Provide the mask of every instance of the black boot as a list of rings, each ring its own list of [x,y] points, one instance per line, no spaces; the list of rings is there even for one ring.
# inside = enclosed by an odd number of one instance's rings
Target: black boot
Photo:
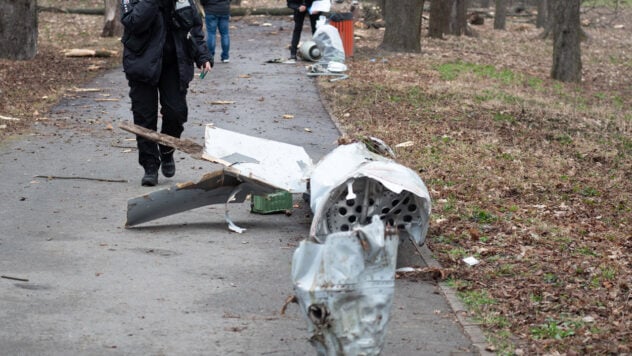
[[[165,154],[161,154],[161,168],[162,174],[166,177],[171,177],[175,176],[176,168],[173,156],[174,152],[174,148],[170,152]]]
[[[141,181],[141,185],[144,186],[153,186],[157,185],[158,181],[158,167],[155,165],[148,165],[144,167],[145,171],[145,173]]]

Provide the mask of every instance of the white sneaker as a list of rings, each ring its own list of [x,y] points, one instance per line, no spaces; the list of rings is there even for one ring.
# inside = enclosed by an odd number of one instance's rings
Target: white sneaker
[[[221,62],[224,63],[228,63],[231,61],[228,59],[222,59]]]

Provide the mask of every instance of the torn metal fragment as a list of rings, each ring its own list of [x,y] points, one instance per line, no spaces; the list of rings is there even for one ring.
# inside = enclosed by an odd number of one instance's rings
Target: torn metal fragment
[[[204,159],[237,169],[242,175],[255,178],[277,187],[282,190],[286,190],[292,193],[306,193],[306,181],[313,164],[311,159],[302,147],[242,134],[218,128],[212,125],[207,125],[205,133],[205,142],[203,155]]]
[[[238,233],[242,233],[246,231],[246,229],[238,226],[233,222],[229,215],[229,208],[228,204],[236,200],[236,195],[241,191],[242,187],[241,185],[237,185],[231,193],[225,204],[225,219],[227,222],[230,230]]]
[[[394,290],[394,278],[398,244],[399,240],[395,234],[385,233],[385,227],[379,216],[374,215],[370,224],[354,227],[351,231],[330,233],[322,244],[304,239],[294,254],[292,262],[292,277],[295,287],[295,293],[302,311],[308,321],[308,330],[312,335],[310,341],[317,350],[318,355],[378,355],[382,351],[391,309]]]
[[[298,302],[308,322],[308,328],[312,335],[311,342],[316,348],[319,355],[378,355],[382,351],[392,303],[398,246],[401,241],[412,240],[416,244],[423,244],[428,226],[431,204],[429,193],[421,178],[413,171],[390,159],[370,151],[363,142],[340,146],[323,158],[315,167],[310,177],[310,204],[314,214],[309,236],[295,252],[292,264],[292,277]],[[386,145],[385,153],[392,151]]]
[[[138,197],[129,200],[128,203],[126,227],[129,227],[178,213],[207,205],[227,203],[232,196],[232,203],[242,203],[250,193],[264,194],[276,191],[278,188],[267,183],[251,177],[244,177],[237,170],[227,167],[206,174],[196,183],[189,182],[173,186],[167,189],[160,190]],[[240,187],[239,191],[235,193],[236,187]]]

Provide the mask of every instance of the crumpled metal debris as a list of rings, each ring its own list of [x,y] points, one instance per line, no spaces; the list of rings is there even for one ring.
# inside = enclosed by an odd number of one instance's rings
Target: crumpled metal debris
[[[204,175],[198,183],[188,182],[128,200],[126,227],[129,227],[203,206],[217,204],[226,204],[225,219],[230,230],[240,233],[246,231],[234,224],[229,215],[228,203],[239,203],[244,201],[249,194],[270,194],[280,189],[295,193],[305,193],[309,173],[313,167],[312,160],[302,147],[255,137],[221,129],[207,124],[205,135],[205,143],[200,158],[222,165],[213,171]]]
[[[281,189],[296,193],[305,193],[309,182],[310,207],[314,215],[307,239],[301,242],[292,258],[292,278],[296,298],[305,317],[312,336],[310,340],[319,355],[378,355],[383,349],[393,299],[398,245],[405,240],[415,241],[416,246],[424,243],[431,209],[431,201],[427,188],[416,172],[394,161],[394,152],[382,140],[374,139],[339,146],[314,165],[301,147],[230,132],[208,125],[202,158],[223,165],[221,169],[207,174],[197,183],[187,183],[132,199],[128,203],[127,227],[205,205],[225,203],[227,207],[225,217],[232,231],[243,232],[228,217],[228,202],[244,202],[248,194],[266,194]]]
[[[302,193],[307,191],[306,182],[313,165],[312,160],[302,147],[243,134],[219,128],[213,125],[206,125],[205,142],[202,158],[214,162],[237,169],[244,176],[255,177],[259,180],[264,181],[278,189],[286,190],[292,193]]]
[[[209,205],[218,204],[238,203],[243,202],[251,192],[266,194],[274,192],[277,188],[256,178],[243,176],[240,171],[230,167],[226,167],[204,175],[197,183],[189,182],[173,186],[167,189],[160,190],[128,200],[127,219],[125,226],[129,227],[178,213]],[[225,216],[231,230],[241,232],[239,228],[230,219],[227,205]]]
[[[312,335],[311,341],[319,355],[379,355],[383,348],[386,329],[389,321],[393,295],[398,244],[404,239],[414,240],[418,244],[423,244],[428,227],[431,205],[430,197],[426,186],[416,173],[388,158],[372,152],[361,142],[338,147],[319,162],[310,176],[310,205],[314,214],[308,239],[300,244],[293,257],[292,272],[295,293],[302,311],[308,321],[308,328]]]
[[[370,224],[357,226],[348,231],[331,233],[322,243],[307,240],[303,241],[295,252],[292,263],[292,277],[298,302],[308,321],[308,330],[312,335],[310,342],[315,346],[318,355],[378,355],[382,350],[387,329],[394,290],[394,273],[397,253],[398,239],[394,231],[385,234],[385,227],[378,215],[374,215]]]

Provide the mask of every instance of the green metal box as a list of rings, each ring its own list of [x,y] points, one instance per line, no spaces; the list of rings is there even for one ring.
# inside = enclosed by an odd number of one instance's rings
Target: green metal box
[[[291,211],[293,206],[293,200],[291,192],[280,190],[276,192],[264,195],[252,195],[251,213],[266,214]]]

